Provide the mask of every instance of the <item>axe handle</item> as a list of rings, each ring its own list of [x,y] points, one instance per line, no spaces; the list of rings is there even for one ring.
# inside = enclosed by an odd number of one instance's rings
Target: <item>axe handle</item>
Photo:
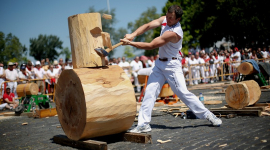
[[[109,48],[106,49],[106,50],[108,53],[119,46],[123,44],[123,42],[120,42],[118,43],[114,45],[113,45],[111,49]]]

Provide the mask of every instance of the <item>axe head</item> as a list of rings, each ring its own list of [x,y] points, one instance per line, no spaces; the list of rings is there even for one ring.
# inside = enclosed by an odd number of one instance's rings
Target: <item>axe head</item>
[[[100,47],[98,48],[93,49],[96,51],[99,56],[103,57],[108,56],[108,52],[104,49]]]

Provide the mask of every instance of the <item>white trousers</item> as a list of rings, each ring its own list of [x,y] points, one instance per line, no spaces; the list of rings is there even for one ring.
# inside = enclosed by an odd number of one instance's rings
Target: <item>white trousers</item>
[[[210,64],[210,76],[215,76],[216,68],[216,66],[212,64],[211,66]]]
[[[139,84],[138,77],[138,73],[134,72],[132,72],[134,79],[134,84],[136,87],[137,92],[140,92],[140,88],[141,88]]]
[[[204,66],[201,66],[200,68],[200,72],[202,79],[203,77],[203,82],[205,82],[205,73]]]
[[[10,86],[10,92],[14,93],[16,99],[18,96],[16,90],[17,86],[17,82],[8,82],[8,86]]]
[[[165,81],[166,79],[174,93],[189,107],[198,118],[205,119],[206,117],[210,112],[199,100],[194,94],[188,91],[186,85],[182,70],[181,63],[179,60],[175,60],[163,61],[157,60],[155,66],[152,71],[152,72],[149,77],[148,81],[144,98],[139,112],[138,121],[138,125],[141,126],[139,125],[149,124],[151,120],[152,109],[153,109],[155,102],[158,96]]]

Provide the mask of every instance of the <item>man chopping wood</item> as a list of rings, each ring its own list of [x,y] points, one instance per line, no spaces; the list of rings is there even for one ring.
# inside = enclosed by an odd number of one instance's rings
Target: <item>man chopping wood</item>
[[[139,112],[138,120],[138,124],[136,128],[132,129],[130,132],[138,133],[151,131],[151,128],[149,124],[151,120],[151,115],[154,104],[161,89],[166,80],[167,80],[174,93],[189,107],[198,118],[202,119],[206,119],[211,122],[215,126],[220,126],[223,122],[218,118],[205,107],[194,94],[188,91],[186,86],[185,79],[183,75],[181,64],[181,53],[183,37],[183,32],[181,26],[179,22],[183,13],[182,7],[175,5],[170,6],[166,15],[159,18],[141,26],[137,30],[130,34],[126,34],[124,39],[120,39],[126,45],[130,45],[136,47],[140,49],[151,50],[159,47],[159,59],[156,60],[155,65],[149,77],[145,94],[141,108]],[[149,43],[143,42],[133,42],[132,40],[136,37],[151,29],[152,29],[161,26],[161,31],[160,36],[156,38]]]

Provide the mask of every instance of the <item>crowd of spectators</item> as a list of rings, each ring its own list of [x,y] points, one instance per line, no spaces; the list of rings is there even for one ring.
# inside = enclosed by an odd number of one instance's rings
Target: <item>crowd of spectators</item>
[[[221,75],[221,69],[223,69],[223,74],[231,74],[237,71],[236,69],[240,64],[242,60],[253,59],[257,61],[262,61],[269,62],[270,58],[270,47],[267,49],[265,46],[261,51],[261,47],[255,48],[247,48],[239,49],[235,47],[228,50],[220,50],[214,49],[209,53],[206,52],[204,48],[197,50],[190,48],[187,55],[182,55],[182,67],[183,73],[186,79],[189,79],[191,74],[192,81],[187,81],[186,84],[189,85],[194,85],[206,83],[213,83],[221,80],[220,73]],[[140,92],[140,87],[137,76],[140,69],[145,68],[153,67],[155,65],[155,61],[160,56],[156,55],[157,56],[144,57],[146,56],[137,56],[131,61],[127,61],[125,57],[119,58],[121,57],[109,59],[109,65],[118,65],[123,68],[135,86],[137,92]],[[223,77],[227,80],[231,80],[233,75],[226,75]]]
[[[221,68],[225,75],[224,78],[231,81],[232,75],[227,75],[236,71],[236,69],[240,64],[242,60],[253,59],[257,61],[262,61],[269,62],[270,58],[270,47],[257,48],[247,48],[239,49],[235,47],[229,50],[219,50],[215,49],[208,53],[203,49],[197,50],[190,48],[187,55],[180,53],[182,56],[181,60],[183,73],[186,79],[192,78],[192,81],[187,80],[186,85],[196,85],[200,83],[213,83],[221,80],[220,78]],[[54,84],[57,83],[57,80],[63,70],[68,69],[73,69],[72,62],[71,60],[65,62],[60,58],[58,63],[57,59],[52,62],[47,58],[34,63],[30,61],[21,64],[20,68],[18,63],[9,62],[8,66],[5,70],[4,67],[3,62],[0,62],[0,84],[2,87],[0,98],[4,98],[5,106],[6,108],[13,109],[18,105],[13,99],[18,97],[16,92],[16,88],[18,84],[29,82],[34,82],[38,84],[40,94],[41,93],[52,93],[54,88]],[[155,66],[155,62],[159,57],[158,55],[149,57],[143,56],[137,56],[131,61],[127,61],[125,57],[113,58],[109,60],[109,65],[118,65],[123,68],[123,69],[131,80],[135,87],[135,92],[140,92],[141,88],[138,79],[138,72],[144,68],[151,68]],[[1,84],[6,81],[10,81],[6,83],[6,91],[4,91],[4,84]]]
[[[17,107],[17,101],[13,102],[18,96],[16,90],[17,85],[20,84],[28,82],[36,82],[39,88],[39,93],[43,94],[48,93],[52,93],[54,88],[54,84],[57,83],[57,80],[63,70],[68,69],[73,69],[72,62],[73,61],[69,60],[64,63],[62,58],[59,59],[59,64],[57,60],[55,60],[52,62],[47,58],[40,61],[33,62],[29,61],[27,63],[23,63],[19,65],[17,62],[8,62],[6,70],[4,67],[3,62],[0,62],[0,85],[1,85],[0,90],[1,88],[0,95],[0,99],[3,98],[3,100],[4,104],[0,106],[0,109],[4,107],[9,109],[13,109]],[[9,82],[4,82],[7,81]]]

